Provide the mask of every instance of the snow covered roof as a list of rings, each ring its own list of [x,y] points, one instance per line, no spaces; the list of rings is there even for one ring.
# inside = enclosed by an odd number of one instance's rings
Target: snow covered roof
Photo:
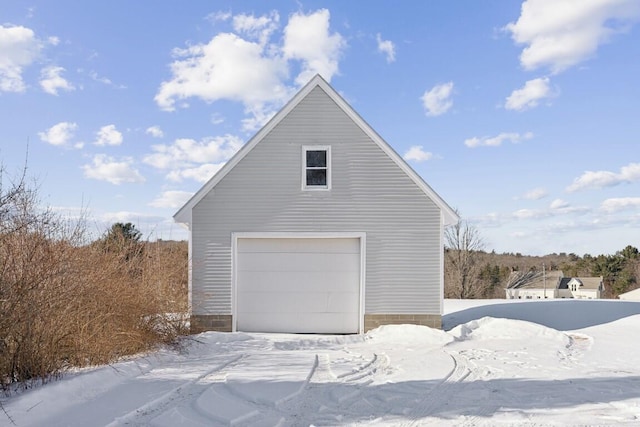
[[[516,282],[512,280],[514,276],[523,275],[522,272],[513,272],[509,282],[513,284],[508,286],[509,288],[526,289],[544,289],[542,288],[552,289],[557,287],[564,276],[562,271],[558,270],[551,270],[553,271],[541,272],[532,272],[524,273],[526,275]]]

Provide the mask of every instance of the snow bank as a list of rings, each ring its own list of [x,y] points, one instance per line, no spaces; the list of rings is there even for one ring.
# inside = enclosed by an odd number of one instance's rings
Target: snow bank
[[[480,319],[471,321],[465,324],[457,326],[449,332],[455,339],[460,341],[467,340],[493,340],[497,339],[506,340],[526,340],[532,338],[543,338],[566,346],[570,344],[571,340],[567,334],[535,323],[524,321],[499,318],[484,317]]]
[[[382,343],[402,345],[419,345],[439,347],[453,341],[453,337],[449,334],[441,330],[431,328],[424,326],[404,324],[405,325],[384,325],[370,331],[365,335],[365,340],[375,343]]]

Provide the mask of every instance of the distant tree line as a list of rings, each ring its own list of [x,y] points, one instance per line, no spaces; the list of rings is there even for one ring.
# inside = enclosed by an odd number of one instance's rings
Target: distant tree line
[[[640,287],[640,254],[638,248],[629,245],[612,255],[601,255],[593,256],[589,254],[579,256],[574,253],[555,253],[543,256],[529,256],[518,253],[506,253],[498,254],[494,251],[487,252],[480,231],[471,223],[463,219],[458,224],[448,227],[445,231],[445,270],[444,274],[445,288],[445,298],[504,298],[506,284],[512,272],[532,272],[541,271],[544,265],[547,271],[560,270],[568,277],[603,277],[606,298],[617,298],[618,295]]]

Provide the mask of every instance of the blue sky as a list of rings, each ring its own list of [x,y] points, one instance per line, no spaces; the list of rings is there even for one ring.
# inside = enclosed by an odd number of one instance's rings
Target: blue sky
[[[188,234],[171,220],[175,211],[315,73],[321,73],[361,115],[450,205],[478,228],[489,250],[537,255],[555,252],[586,254],[614,253],[629,244],[640,247],[640,2],[633,0],[432,1],[398,2],[290,1],[136,1],[87,2],[63,0],[4,2],[0,10],[0,159],[9,174],[18,173],[28,155],[29,175],[38,180],[43,203],[71,215],[87,209],[90,228],[98,234],[115,221],[132,222],[149,238],[182,239]]]

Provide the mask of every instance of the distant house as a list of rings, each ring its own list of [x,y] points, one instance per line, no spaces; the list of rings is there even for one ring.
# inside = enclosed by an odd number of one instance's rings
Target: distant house
[[[640,288],[618,295],[618,299],[629,301],[640,301]]]
[[[506,299],[600,299],[604,290],[603,277],[565,277],[562,271],[551,271],[547,272],[542,272],[523,274],[516,272],[511,274],[506,290]]]
[[[444,227],[458,222],[457,214],[347,103],[324,79],[317,75],[304,87],[216,174],[174,215],[175,220],[189,226],[191,330],[315,333],[358,333],[389,323],[411,323],[440,328],[443,302],[443,245]]]

